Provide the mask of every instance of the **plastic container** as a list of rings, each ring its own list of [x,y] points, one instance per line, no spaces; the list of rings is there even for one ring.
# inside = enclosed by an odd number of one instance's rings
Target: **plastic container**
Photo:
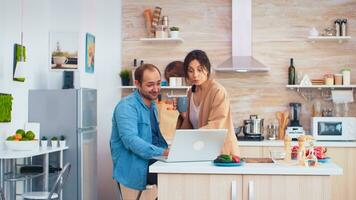
[[[341,72],[343,76],[343,85],[350,85],[351,83],[351,78],[350,80],[351,76],[351,69],[347,68],[345,68],[341,70]]]
[[[342,85],[343,81],[342,82],[343,78],[343,74],[334,74],[334,79],[335,85]]]

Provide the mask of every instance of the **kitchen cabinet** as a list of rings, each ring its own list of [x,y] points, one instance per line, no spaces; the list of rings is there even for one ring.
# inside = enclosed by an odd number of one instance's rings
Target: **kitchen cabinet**
[[[271,163],[248,163],[239,167],[216,167],[210,162],[187,162],[173,163],[157,162],[150,166],[150,172],[158,174],[158,199],[165,200],[202,200],[211,199],[228,200],[233,199],[246,200],[273,199],[277,200],[292,199],[324,199],[328,200],[331,199],[331,177],[342,175],[342,169],[338,166],[332,163],[327,163],[322,166],[316,167],[290,166],[278,165]]]
[[[330,188],[330,176],[286,176],[276,175],[272,176],[262,175],[243,175],[243,200],[279,200],[286,199],[290,200],[313,199],[331,199],[330,196],[331,191]]]
[[[262,147],[252,146],[240,146],[240,153],[241,157],[246,157],[257,158],[261,158],[263,155],[263,149]]]
[[[337,164],[343,168],[343,176],[337,176],[331,177],[331,181],[332,199],[355,200],[356,198],[356,190],[354,189],[356,184],[356,148],[347,148],[329,147],[327,153],[328,156],[332,158],[332,162]]]
[[[167,200],[213,200],[217,199],[222,200],[229,199],[233,200],[242,199],[242,175],[220,175],[204,174],[159,174],[158,179],[159,184],[158,191],[158,199]]]
[[[183,174],[159,174],[159,184],[165,187],[158,187],[159,199],[182,200],[206,200],[210,199],[229,200],[241,199],[246,200],[264,200],[287,199],[293,200],[308,199],[330,199],[330,176],[281,176],[277,175],[273,176],[267,175],[209,175]]]
[[[335,199],[352,200],[356,199],[356,190],[349,189],[356,185],[356,149],[355,145],[351,142],[329,142],[330,144],[326,142],[320,142],[318,145],[327,146],[328,150],[326,154],[332,158],[332,162],[340,166],[343,170],[343,176],[331,176],[331,199]],[[241,144],[241,155],[244,157],[251,157],[251,155],[260,155],[263,157],[270,157],[269,152],[271,150],[284,149],[282,140],[277,145],[278,141],[264,141],[265,144],[258,146],[247,146],[245,143]],[[270,146],[267,142],[271,143]],[[291,146],[296,145],[295,143]]]

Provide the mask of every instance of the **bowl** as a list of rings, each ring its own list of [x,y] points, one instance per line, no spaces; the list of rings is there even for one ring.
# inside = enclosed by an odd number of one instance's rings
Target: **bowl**
[[[39,149],[39,141],[37,140],[32,140],[30,141],[5,141],[5,144],[8,150],[22,151],[26,151]]]
[[[283,151],[270,151],[270,155],[274,163],[275,161],[275,163],[281,160],[285,160],[284,159],[286,155],[287,154]]]

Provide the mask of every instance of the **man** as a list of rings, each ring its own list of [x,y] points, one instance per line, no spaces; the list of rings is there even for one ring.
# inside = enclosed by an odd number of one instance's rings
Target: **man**
[[[130,188],[138,190],[144,190],[147,184],[157,184],[157,174],[152,174],[148,173],[148,166],[154,162],[153,157],[162,155],[167,156],[169,151],[167,148],[168,146],[161,134],[158,123],[157,112],[157,108],[154,99],[156,101],[160,92],[161,76],[159,69],[155,66],[151,64],[145,64],[136,69],[135,74],[135,83],[137,90],[120,101],[115,108],[112,121],[112,133],[110,143],[112,157],[114,169],[113,170],[113,177],[118,183]]]

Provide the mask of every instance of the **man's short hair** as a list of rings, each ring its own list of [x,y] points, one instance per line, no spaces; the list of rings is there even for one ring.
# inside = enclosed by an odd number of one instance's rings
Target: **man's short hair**
[[[159,73],[161,77],[161,73],[160,71],[155,65],[151,64],[144,64],[142,65],[136,69],[134,74],[135,80],[136,80],[140,83],[142,84],[144,71],[148,70],[152,71],[157,70]]]

